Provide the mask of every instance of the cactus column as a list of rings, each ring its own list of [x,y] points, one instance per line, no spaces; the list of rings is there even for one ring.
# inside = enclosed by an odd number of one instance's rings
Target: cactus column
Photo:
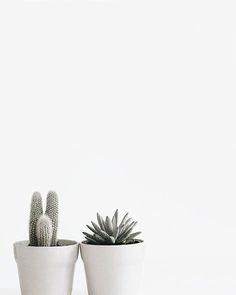
[[[53,229],[51,246],[57,246],[57,237],[58,219],[58,199],[57,194],[53,191],[49,191],[47,197],[47,201],[46,210],[45,214],[51,219],[52,223],[52,227]]]
[[[42,199],[42,198],[39,192],[34,192],[31,202],[30,218],[29,227],[29,245],[32,246],[37,246],[38,244],[37,239],[36,228],[39,217],[43,214]]]

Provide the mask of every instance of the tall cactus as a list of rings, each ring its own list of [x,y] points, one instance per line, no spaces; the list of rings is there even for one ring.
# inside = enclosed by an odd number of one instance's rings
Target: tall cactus
[[[57,239],[58,217],[58,198],[56,192],[50,191],[47,196],[47,201],[45,214],[43,214],[42,198],[39,192],[35,192],[32,197],[29,226],[29,246],[57,246]]]
[[[57,244],[57,238],[58,220],[58,198],[56,192],[52,191],[49,191],[47,197],[46,213],[50,218],[52,222],[53,231],[52,238],[51,246],[56,246]]]
[[[39,219],[38,219],[36,231],[37,234],[38,246],[50,247],[52,242],[53,228],[51,219],[45,214],[41,215]]]
[[[30,214],[29,231],[29,238],[30,236],[29,242],[30,246],[37,246],[38,244],[37,239],[36,228],[39,217],[43,214],[42,199],[42,198],[39,192],[34,192],[33,196],[32,197]]]

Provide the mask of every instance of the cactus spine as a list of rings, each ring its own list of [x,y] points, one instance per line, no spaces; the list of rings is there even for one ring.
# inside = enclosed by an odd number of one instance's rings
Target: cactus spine
[[[29,246],[43,246],[47,247],[52,246],[57,246],[57,239],[58,217],[58,198],[56,192],[50,191],[47,196],[47,201],[45,214],[43,214],[42,198],[39,192],[35,192],[32,197],[29,226]]]

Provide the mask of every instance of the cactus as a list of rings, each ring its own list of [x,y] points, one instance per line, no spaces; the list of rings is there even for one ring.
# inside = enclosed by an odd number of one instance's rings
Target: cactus
[[[57,237],[58,219],[58,199],[57,195],[54,191],[50,191],[49,193],[48,191],[47,199],[46,212],[45,212],[47,216],[49,216],[52,222],[52,226],[53,230],[51,246],[56,246],[57,244]]]
[[[47,196],[47,201],[45,214],[43,214],[42,198],[39,192],[35,192],[32,197],[29,226],[29,246],[43,246],[47,247],[52,246],[57,246],[57,239],[58,217],[58,198],[56,192],[50,191]]]
[[[41,193],[35,192],[32,197],[31,206],[30,216],[29,229],[29,245],[32,246],[37,246],[37,242],[36,227],[39,217],[43,214],[42,199],[42,198],[40,194]]]
[[[87,243],[91,244],[102,245],[116,245],[129,244],[138,243],[143,241],[139,239],[135,239],[141,232],[132,233],[134,227],[136,226],[137,222],[131,222],[131,218],[128,219],[128,213],[124,216],[120,224],[118,226],[118,209],[111,220],[107,215],[105,221],[99,213],[97,213],[97,217],[98,225],[92,221],[92,226],[86,225],[91,230],[93,234],[90,234],[86,232],[83,232],[87,241]]]
[[[42,214],[38,220],[36,230],[37,236],[38,246],[49,247],[51,246],[53,233],[53,228],[52,221],[46,214]]]

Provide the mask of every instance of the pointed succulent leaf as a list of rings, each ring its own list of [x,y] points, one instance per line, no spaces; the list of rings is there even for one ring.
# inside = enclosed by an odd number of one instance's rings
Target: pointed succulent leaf
[[[132,229],[130,229],[130,230],[118,238],[117,241],[118,243],[122,243],[126,241],[129,237],[129,236],[132,231]]]
[[[128,218],[130,219],[127,219],[124,225],[124,226],[128,226],[132,220],[132,218]]]
[[[124,233],[130,224],[130,221],[133,219],[129,218],[122,226],[120,229],[120,234]]]
[[[118,210],[117,208],[114,215],[116,220],[116,224],[118,227]]]
[[[137,236],[141,234],[140,230],[139,232],[136,232],[129,235],[129,239],[133,239]]]
[[[127,226],[123,225],[122,227],[119,227],[119,235],[120,235],[126,230]]]
[[[127,229],[129,225],[123,225],[120,229],[119,235],[122,235]]]
[[[121,222],[119,226],[120,226],[120,228],[123,226],[127,219],[128,215],[128,213],[126,213]]]
[[[94,239],[94,236],[86,232],[83,232],[83,234],[87,237],[91,239]]]
[[[91,238],[87,237],[84,238],[90,243],[93,244],[97,244],[97,245],[100,243],[95,240]]]
[[[97,234],[94,234],[94,238],[100,242],[101,243],[106,241],[106,239]]]
[[[135,242],[135,240],[133,239],[128,239],[123,242],[126,244],[134,244]]]
[[[126,234],[129,230],[134,228],[136,226],[137,222],[133,221],[132,223],[127,226],[125,232],[124,230],[123,234]]]
[[[99,226],[95,223],[93,221],[91,222],[96,232],[99,234],[101,230]]]
[[[111,223],[112,222],[113,229],[117,228],[116,227],[116,223],[115,216],[113,216],[112,219]]]
[[[109,217],[107,215],[105,222],[105,226],[106,232],[110,235],[114,234],[113,233],[113,229],[111,221]]]
[[[101,231],[100,234],[100,236],[107,240],[111,239],[110,238],[109,233],[108,235],[105,231]]]
[[[93,233],[97,233],[97,231],[92,227],[88,225],[86,225]]]
[[[121,235],[119,235],[118,239],[119,241],[123,241],[123,240],[127,239],[127,238],[132,231],[134,227],[137,223],[138,222],[132,222]]]
[[[114,237],[110,236],[110,241],[111,239],[112,244],[115,244],[116,241]]]
[[[97,234],[103,238],[106,239],[110,240],[109,239],[109,235],[104,231],[99,228],[96,224],[92,222],[92,223],[94,227],[95,228],[93,228],[89,226],[88,227],[93,233]]]
[[[134,241],[140,243],[144,241],[141,239],[135,239]]]
[[[125,244],[130,244],[141,243],[144,241],[140,239],[127,239],[125,242]]]
[[[98,212],[97,214],[97,220],[101,229],[104,231],[105,231],[105,223],[102,217]]]
[[[115,241],[118,237],[119,233],[119,227],[115,227],[117,228],[114,230],[113,236],[115,239]]]
[[[115,212],[114,217],[113,215],[112,221],[113,229],[116,229],[118,226],[118,208]]]
[[[92,235],[88,233],[84,232],[83,233],[84,235],[90,239],[91,239],[99,243],[106,241],[104,240],[106,239],[102,239],[99,235],[96,234]]]

